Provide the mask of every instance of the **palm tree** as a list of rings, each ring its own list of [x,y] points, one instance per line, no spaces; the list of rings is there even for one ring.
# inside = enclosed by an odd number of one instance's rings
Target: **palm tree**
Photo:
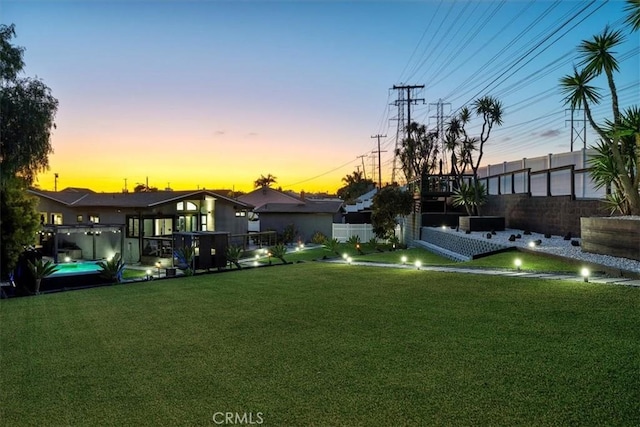
[[[620,129],[622,125],[621,116],[619,110],[617,92],[613,76],[614,71],[618,71],[618,63],[612,50],[624,40],[620,31],[611,31],[607,26],[602,34],[594,36],[592,40],[583,41],[578,48],[583,57],[580,65],[585,66],[580,72],[574,66],[574,74],[565,76],[560,79],[561,90],[566,94],[565,103],[570,104],[572,108],[583,108],[590,124],[600,137],[602,141],[607,142],[610,148],[609,152],[618,171],[621,190],[621,199],[627,199],[628,214],[640,214],[640,196],[638,192],[638,182],[630,174],[623,155],[620,150],[621,138]],[[590,104],[597,104],[602,100],[597,88],[590,85],[591,80],[604,73],[606,77],[611,95],[613,119],[609,126],[609,130],[596,124],[592,115]]]
[[[255,188],[262,187],[269,187],[273,184],[277,182],[277,178],[274,176],[270,174],[266,175],[268,176],[261,175],[260,178],[256,179],[254,182],[254,186]]]
[[[619,70],[618,62],[611,50],[623,43],[624,39],[620,31],[611,31],[607,25],[602,34],[594,36],[592,40],[585,40],[579,45],[578,50],[581,54],[582,58],[580,65],[585,67],[584,72],[597,76],[605,73],[611,94],[613,115],[615,124],[619,122],[619,108],[617,92],[613,76],[613,73]]]
[[[624,10],[628,13],[625,23],[631,26],[632,31],[640,30],[640,0],[627,0]]]

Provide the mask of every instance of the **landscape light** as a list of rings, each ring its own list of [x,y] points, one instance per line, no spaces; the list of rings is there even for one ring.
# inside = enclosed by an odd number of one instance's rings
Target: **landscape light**
[[[584,282],[588,282],[589,280],[589,278],[590,272],[588,268],[585,267],[581,269],[581,275],[583,276]]]
[[[518,271],[522,270],[521,269],[522,262],[521,259],[517,258],[514,261],[514,263]]]
[[[444,225],[443,224],[441,228],[444,230],[446,230],[446,226]]]
[[[68,256],[65,256],[64,261],[64,262],[69,263],[71,260],[72,259]]]
[[[534,248],[536,246],[534,241],[530,241],[528,244],[528,245],[530,248]]]
[[[352,258],[351,257],[347,257],[346,260],[348,263],[349,264],[351,265],[352,261]]]
[[[152,270],[148,269],[146,271],[147,280],[150,280],[151,278],[151,271]]]
[[[254,261],[253,264],[253,265],[257,267],[259,265],[258,261]]]
[[[407,258],[406,256],[402,256],[401,258],[401,262],[404,264],[408,263],[407,262]]]
[[[347,260],[348,256],[347,253],[343,253],[342,258],[345,260]]]
[[[415,267],[419,270],[421,266],[422,265],[420,260],[416,260],[415,263]]]
[[[256,254],[255,257],[256,260],[259,259],[260,255],[258,254]]]

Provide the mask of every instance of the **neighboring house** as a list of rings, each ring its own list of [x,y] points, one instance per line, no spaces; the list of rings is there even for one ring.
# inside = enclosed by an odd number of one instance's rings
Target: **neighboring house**
[[[273,230],[282,234],[287,226],[293,225],[296,231],[296,239],[305,242],[310,241],[315,232],[320,232],[331,239],[332,233],[332,224],[341,223],[343,214],[342,206],[343,202],[339,199],[328,199],[317,200],[309,198],[305,198],[303,194],[299,197],[266,187],[262,187],[238,198],[242,201],[255,206],[254,212],[260,219],[260,231],[268,231]]]
[[[371,218],[373,199],[378,190],[375,188],[358,197],[353,204],[345,204],[344,209],[345,211],[344,222],[348,224],[371,224]]]
[[[172,258],[173,232],[223,231],[235,235],[247,233],[247,214],[254,206],[208,190],[162,191],[131,193],[99,193],[86,189],[71,188],[56,192],[31,189],[30,193],[39,199],[39,208],[42,225],[41,242],[45,250],[49,248],[53,257],[57,258],[59,250],[81,251],[81,258],[92,259],[107,258],[119,252],[126,262],[136,262],[146,258]]]

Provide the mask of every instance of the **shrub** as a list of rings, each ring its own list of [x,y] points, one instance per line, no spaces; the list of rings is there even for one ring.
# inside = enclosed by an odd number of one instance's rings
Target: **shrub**
[[[226,251],[226,255],[227,259],[228,262],[234,264],[239,270],[241,267],[239,261],[242,254],[243,250],[241,247],[237,246],[229,246]]]
[[[327,237],[321,232],[320,231],[316,231],[313,235],[311,239],[312,243],[317,244],[325,244],[326,240],[327,242]]]

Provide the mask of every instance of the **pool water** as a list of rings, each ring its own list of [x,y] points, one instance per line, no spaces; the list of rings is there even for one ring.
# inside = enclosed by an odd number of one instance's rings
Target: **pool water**
[[[50,277],[61,276],[69,274],[77,274],[96,273],[101,270],[100,266],[96,263],[92,262],[74,262],[72,263],[62,263],[55,265],[58,269],[57,271],[50,275]]]

